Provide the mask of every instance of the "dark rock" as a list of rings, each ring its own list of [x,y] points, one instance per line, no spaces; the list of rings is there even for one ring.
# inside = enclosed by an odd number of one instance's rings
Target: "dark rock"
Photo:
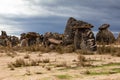
[[[64,37],[63,41],[64,45],[69,45],[74,44],[74,48],[76,49],[80,49],[93,50],[91,51],[96,50],[96,46],[95,39],[94,35],[91,29],[89,28],[93,28],[93,25],[89,23],[79,20],[73,19],[75,18],[70,17],[67,22],[66,29],[65,27]]]
[[[100,30],[106,29],[110,27],[110,25],[108,24],[104,24],[100,26],[99,29]]]
[[[99,31],[96,36],[96,40],[98,43],[102,43],[109,44],[114,42],[115,40],[115,38],[112,32],[108,30],[108,27],[111,25],[107,24],[102,24],[104,25],[100,26]]]

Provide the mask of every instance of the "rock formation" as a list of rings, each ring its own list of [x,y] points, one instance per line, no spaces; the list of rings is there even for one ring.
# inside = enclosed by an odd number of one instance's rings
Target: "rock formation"
[[[64,43],[65,45],[74,44],[75,51],[77,49],[82,49],[94,51],[96,50],[96,46],[95,39],[94,35],[91,29],[92,27],[93,29],[93,25],[83,21],[77,20],[71,17],[70,17],[67,22],[67,23],[64,34]]]
[[[110,44],[114,42],[115,40],[115,38],[112,32],[107,29],[111,26],[108,24],[104,24],[99,27],[99,31],[96,36],[96,41],[101,44]]]

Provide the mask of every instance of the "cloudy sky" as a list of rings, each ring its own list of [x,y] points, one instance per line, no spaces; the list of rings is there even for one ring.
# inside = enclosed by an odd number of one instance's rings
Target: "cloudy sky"
[[[112,26],[110,26],[110,30],[114,32],[116,35],[119,31],[120,33],[120,0],[0,0],[0,31],[3,30],[8,31],[6,32],[10,35],[20,35],[20,33],[24,32],[28,32],[32,31],[35,32],[44,33],[49,31],[63,33],[67,21],[69,17],[73,17],[79,20],[82,20],[90,23],[94,25],[93,31],[95,32],[98,31],[98,27],[104,23],[108,23]]]

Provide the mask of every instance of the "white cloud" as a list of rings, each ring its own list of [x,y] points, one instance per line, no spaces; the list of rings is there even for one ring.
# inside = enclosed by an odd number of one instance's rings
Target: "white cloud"
[[[24,30],[20,28],[14,26],[6,25],[1,25],[0,28],[1,31],[6,31],[8,35],[15,34],[21,34],[19,33],[24,31]]]
[[[46,3],[50,3],[48,4],[56,2],[58,0],[34,0],[35,3],[42,3],[40,4]]]
[[[30,1],[26,0],[0,0],[0,16],[15,17],[27,17],[42,16],[42,17],[45,16],[52,15],[52,12],[45,9],[42,4],[45,4],[50,3],[48,4],[52,3],[51,4],[57,1],[55,0],[28,0]],[[39,5],[33,4],[35,3],[39,3]]]
[[[92,9],[87,6],[77,6],[79,5],[71,6],[72,5],[66,6],[60,6],[59,2],[58,4],[57,2],[57,0],[28,0],[30,1],[26,0],[0,0],[1,5],[0,6],[0,15],[3,16],[12,17],[10,16],[15,17],[27,17],[42,16],[40,17],[49,16],[57,16],[68,17],[72,16],[79,17],[81,16],[85,18],[86,16],[84,15],[88,15],[94,17],[92,16],[100,15],[104,15],[105,13],[104,14],[99,12],[98,10]],[[59,6],[54,7],[56,6],[51,7],[53,6],[48,6],[48,4],[53,4],[51,5],[56,4],[56,5],[59,4],[57,5]]]
[[[22,0],[0,0],[0,15],[3,16],[9,16],[7,17],[16,16],[22,16],[20,17],[25,16],[31,16],[37,14],[36,11],[35,11],[30,8],[28,3],[26,2],[28,1]]]

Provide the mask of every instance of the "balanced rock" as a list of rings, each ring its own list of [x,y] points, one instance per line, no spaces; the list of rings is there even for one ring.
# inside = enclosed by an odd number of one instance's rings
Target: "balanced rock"
[[[111,26],[108,24],[105,24],[101,25],[99,28],[98,27],[99,31],[96,36],[96,41],[101,44],[101,43],[106,44],[110,44],[114,42],[115,40],[115,38],[112,32],[109,30],[107,29]]]
[[[77,49],[81,49],[92,50],[92,51],[96,50],[96,46],[95,39],[94,35],[91,29],[91,28],[95,27],[93,25],[84,21],[78,20],[74,19],[76,18],[70,17],[67,22],[64,34],[63,44],[65,45],[69,45],[74,44],[75,51]]]

